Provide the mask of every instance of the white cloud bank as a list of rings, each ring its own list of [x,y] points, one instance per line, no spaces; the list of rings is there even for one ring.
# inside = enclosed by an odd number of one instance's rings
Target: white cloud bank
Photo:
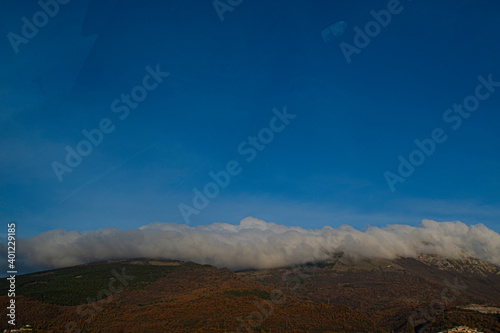
[[[470,226],[460,222],[437,222],[425,219],[418,227],[403,225],[389,225],[381,228],[372,227],[363,232],[346,225],[336,228],[326,226],[320,229],[306,229],[299,227],[290,227],[267,222],[251,217],[242,220],[239,225],[220,223],[191,227],[182,224],[168,223],[154,223],[132,230],[121,230],[110,228],[81,232],[56,229],[20,241],[19,248],[26,264],[30,266],[59,267],[75,265],[97,260],[116,258],[162,258],[186,260],[234,269],[261,268],[279,267],[302,263],[315,259],[325,259],[327,254],[342,251],[347,255],[355,257],[379,257],[391,259],[398,257],[414,257],[420,253],[434,254],[449,258],[459,258],[469,256],[482,259],[500,266],[500,235],[481,224]]]

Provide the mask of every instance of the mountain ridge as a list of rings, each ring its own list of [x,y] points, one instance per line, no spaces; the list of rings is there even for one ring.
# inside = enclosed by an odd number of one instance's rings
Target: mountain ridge
[[[462,320],[461,324],[479,324],[484,332],[500,331],[500,313],[481,313],[477,308],[500,308],[500,277],[497,266],[478,259],[449,259],[426,255],[416,258],[379,259],[356,259],[338,254],[326,261],[271,269],[238,271],[190,262],[145,258],[109,260],[18,276],[18,323],[34,325],[42,330],[68,331],[68,323],[74,326],[69,331],[81,329],[90,332],[105,329],[110,332],[173,331],[239,331],[258,330],[273,332],[299,330],[313,332],[341,331],[364,332],[433,332]],[[1,296],[0,307],[7,304],[7,296]],[[127,321],[127,314],[133,321]]]

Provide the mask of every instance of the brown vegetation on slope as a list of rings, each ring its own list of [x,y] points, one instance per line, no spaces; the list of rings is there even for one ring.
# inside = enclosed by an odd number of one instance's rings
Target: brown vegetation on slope
[[[64,306],[41,303],[21,296],[17,299],[18,325],[33,324],[39,328],[58,332],[82,330],[86,332],[176,332],[211,331],[215,332],[248,331],[264,329],[271,331],[295,330],[312,331],[380,331],[369,317],[351,308],[305,301],[291,295],[285,297],[260,283],[247,280],[229,270],[203,266],[195,269],[175,271],[151,283],[135,289],[126,289],[98,302],[82,306]],[[0,306],[7,306],[7,297],[0,297]]]

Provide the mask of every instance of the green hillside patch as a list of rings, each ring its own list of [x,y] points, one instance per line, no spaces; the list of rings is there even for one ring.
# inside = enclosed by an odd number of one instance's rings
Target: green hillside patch
[[[176,266],[165,266],[141,264],[133,264],[125,262],[108,262],[104,263],[95,263],[17,276],[16,281],[16,296],[22,295],[46,303],[62,305],[78,305],[92,302],[98,299],[105,298],[113,293],[125,290],[143,289],[150,284],[172,272],[193,270],[204,266],[192,263],[186,263]],[[0,281],[0,293],[6,295],[9,288],[7,279],[3,277]]]

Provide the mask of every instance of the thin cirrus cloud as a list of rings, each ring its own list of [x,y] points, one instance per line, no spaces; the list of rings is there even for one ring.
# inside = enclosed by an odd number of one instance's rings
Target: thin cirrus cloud
[[[157,258],[186,260],[234,269],[260,269],[287,266],[326,258],[333,253],[343,252],[348,256],[356,258],[377,257],[392,259],[399,257],[414,257],[421,253],[438,255],[447,258],[456,258],[472,257],[482,259],[500,266],[500,235],[481,224],[469,226],[461,222],[438,222],[424,219],[417,227],[395,224],[382,227],[370,227],[363,232],[345,224],[337,228],[326,226],[320,229],[307,229],[299,227],[281,225],[250,217],[246,217],[239,224],[217,223],[192,227],[183,224],[169,223],[154,223],[130,230],[119,230],[114,227],[82,232],[56,229],[20,241],[21,255],[26,266],[48,268],[69,266],[100,260],[122,258]]]

